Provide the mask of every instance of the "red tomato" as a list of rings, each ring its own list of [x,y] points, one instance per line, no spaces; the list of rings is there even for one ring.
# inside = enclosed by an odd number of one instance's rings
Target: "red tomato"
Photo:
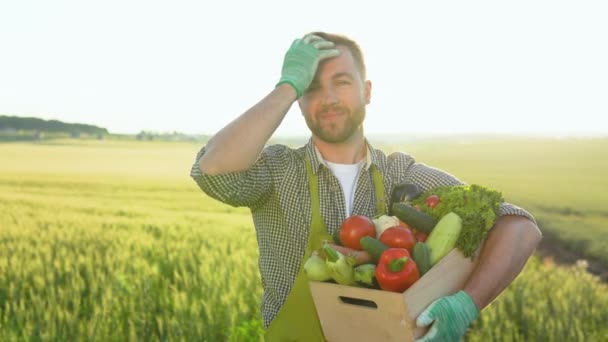
[[[379,241],[390,247],[395,248],[402,248],[407,249],[410,253],[413,250],[416,240],[410,228],[398,226],[387,228],[381,235]]]
[[[368,217],[360,215],[353,215],[344,220],[341,226],[339,236],[340,240],[345,247],[347,247],[358,250],[363,250],[359,240],[365,236],[376,237],[376,229],[372,220]]]
[[[416,241],[421,242],[425,242],[427,240],[428,236],[429,235],[423,232],[417,232],[413,235],[415,235]]]
[[[440,199],[439,196],[435,195],[429,195],[425,201],[427,205],[428,206],[432,208],[433,208],[438,204],[440,203]]]

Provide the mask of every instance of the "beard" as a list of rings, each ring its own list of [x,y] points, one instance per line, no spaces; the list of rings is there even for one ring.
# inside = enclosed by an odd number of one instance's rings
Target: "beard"
[[[313,134],[323,141],[329,143],[342,143],[347,141],[357,130],[362,124],[366,115],[366,110],[364,104],[352,111],[345,107],[339,106],[334,106],[322,109],[315,114],[316,121],[311,120],[311,115],[305,115],[306,123]],[[323,126],[322,116],[329,111],[339,112],[346,115],[345,121],[338,121],[328,122]]]

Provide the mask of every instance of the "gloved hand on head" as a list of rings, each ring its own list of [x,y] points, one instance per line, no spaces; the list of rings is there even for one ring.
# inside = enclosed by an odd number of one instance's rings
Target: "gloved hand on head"
[[[288,50],[284,58],[282,69],[281,78],[277,85],[288,83],[295,89],[299,98],[310,85],[315,75],[320,61],[333,57],[338,56],[340,52],[335,48],[335,44],[320,37],[315,35],[307,35],[302,38],[294,41]]]

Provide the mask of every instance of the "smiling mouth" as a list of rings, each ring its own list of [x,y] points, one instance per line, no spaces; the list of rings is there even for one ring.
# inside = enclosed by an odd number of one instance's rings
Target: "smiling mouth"
[[[323,116],[324,119],[329,119],[337,117],[341,115],[341,113],[328,113]]]
[[[321,115],[321,119],[327,120],[339,117],[345,114],[343,111],[327,111]]]

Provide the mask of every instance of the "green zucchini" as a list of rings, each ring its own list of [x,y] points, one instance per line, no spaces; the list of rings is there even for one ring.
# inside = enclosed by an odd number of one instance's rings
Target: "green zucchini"
[[[377,262],[384,251],[391,248],[378,240],[369,236],[365,236],[359,241],[364,250],[368,252],[374,261]]]
[[[392,215],[397,216],[401,220],[413,228],[419,231],[429,234],[433,229],[438,222],[432,217],[424,213],[417,210],[413,207],[407,204],[403,203],[394,203],[392,206]]]
[[[441,218],[432,232],[428,237],[426,241],[427,246],[430,248],[431,253],[431,265],[434,265],[438,262],[453,249],[454,249],[462,228],[462,219],[452,211]]]
[[[423,242],[419,242],[415,244],[413,251],[413,258],[417,266],[421,276],[425,274],[431,267],[431,256],[429,247]]]

